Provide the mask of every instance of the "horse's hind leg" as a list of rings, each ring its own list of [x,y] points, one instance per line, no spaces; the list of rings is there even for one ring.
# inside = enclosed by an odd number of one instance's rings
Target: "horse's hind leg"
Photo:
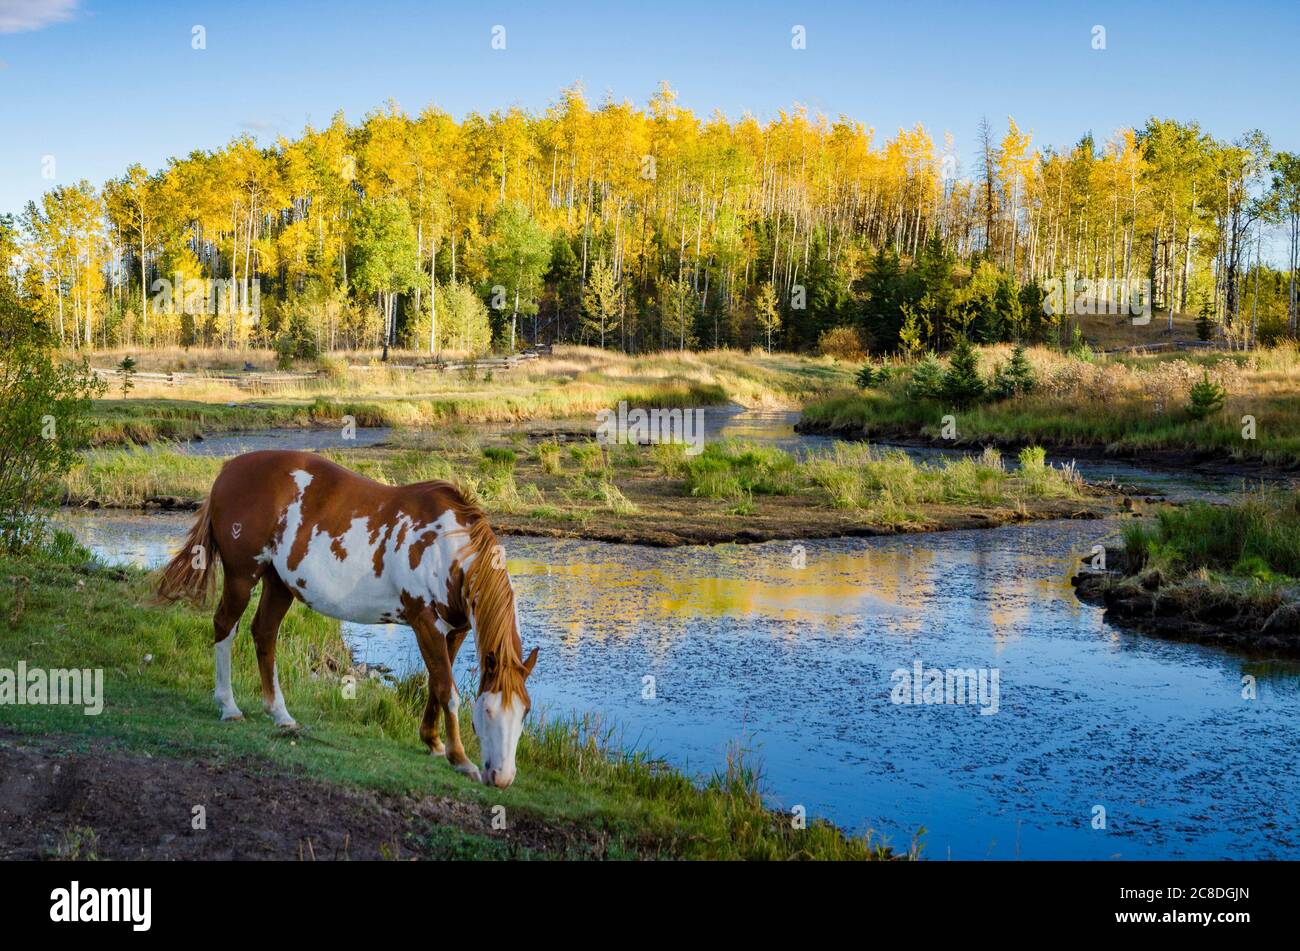
[[[280,625],[294,598],[290,591],[273,569],[263,574],[260,601],[252,623],[252,631],[255,643],[261,681],[263,708],[273,719],[277,726],[288,729],[296,728],[297,724],[287,710],[278,682],[278,673],[276,665],[276,647]]]
[[[234,699],[231,677],[231,654],[237,627],[249,601],[253,580],[233,576],[227,572],[224,582],[223,594],[214,617],[215,697],[221,709],[222,720],[242,720],[243,716]]]

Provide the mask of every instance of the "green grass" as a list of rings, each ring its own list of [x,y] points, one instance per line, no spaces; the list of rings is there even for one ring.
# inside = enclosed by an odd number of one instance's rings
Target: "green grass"
[[[1300,491],[1261,488],[1244,494],[1228,506],[1196,502],[1177,508],[1161,508],[1152,524],[1134,523],[1125,528],[1124,545],[1131,572],[1154,566],[1169,576],[1177,577],[1201,570],[1270,582],[1300,578]]]
[[[765,495],[790,495],[798,488],[798,464],[792,455],[777,448],[729,440],[706,445],[698,456],[683,456],[682,468],[688,491],[693,495],[711,498],[737,498],[755,493]]]
[[[740,755],[704,783],[696,783],[643,752],[619,753],[617,729],[596,719],[532,718],[519,747],[519,779],[504,792],[470,783],[424,751],[416,730],[425,695],[421,677],[394,688],[362,678],[353,700],[346,697],[339,680],[351,663],[336,622],[294,605],[283,625],[277,662],[288,706],[305,730],[297,737],[280,734],[261,714],[254,649],[245,627],[256,605],[250,605],[234,649],[234,693],[249,719],[239,723],[220,723],[212,699],[211,617],[207,611],[150,604],[148,579],[142,572],[103,569],[64,535],[52,549],[22,556],[0,555],[0,622],[8,625],[0,644],[0,666],[88,667],[104,669],[106,706],[99,717],[65,706],[16,706],[5,709],[6,724],[22,732],[84,740],[109,739],[129,750],[164,757],[204,757],[218,762],[246,756],[276,769],[295,769],[320,780],[396,794],[448,796],[488,809],[498,802],[556,824],[575,824],[606,839],[612,856],[731,859],[884,858],[888,851],[870,837],[854,838],[821,821],[795,831],[788,817],[764,808],[753,767]],[[500,856],[499,842],[461,834],[456,843],[441,843],[453,852],[474,857]],[[467,752],[478,759],[468,708],[462,711]],[[545,677],[544,658],[536,676]]]
[[[1072,466],[1054,467],[1045,464],[1043,450],[1032,447],[1022,451],[1020,471],[1007,470],[998,451],[989,449],[979,456],[945,460],[936,465],[918,463],[901,450],[881,449],[865,443],[836,443],[830,451],[810,453],[803,461],[776,447],[728,440],[710,444],[696,457],[686,455],[681,446],[655,446],[653,458],[666,478],[684,478],[687,491],[696,496],[732,500],[737,515],[751,509],[753,495],[791,495],[811,492],[820,494],[824,502],[836,508],[868,511],[888,521],[922,517],[915,507],[927,504],[966,505],[1001,505],[1021,503],[1031,499],[1078,498],[1084,494],[1084,485]]]

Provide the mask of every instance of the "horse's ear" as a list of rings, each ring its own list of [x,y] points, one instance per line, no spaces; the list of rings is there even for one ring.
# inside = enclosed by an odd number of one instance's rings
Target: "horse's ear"
[[[534,647],[523,664],[525,677],[531,675],[535,666],[539,649],[538,647]]]

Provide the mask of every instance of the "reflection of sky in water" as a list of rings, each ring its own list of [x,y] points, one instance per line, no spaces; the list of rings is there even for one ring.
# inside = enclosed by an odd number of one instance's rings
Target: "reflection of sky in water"
[[[525,647],[542,646],[533,697],[552,714],[591,710],[622,726],[625,745],[645,747],[698,774],[721,768],[728,743],[740,739],[755,752],[774,803],[805,807],[853,829],[874,828],[902,846],[924,824],[929,857],[1300,857],[1296,812],[1300,784],[1295,737],[1300,727],[1300,686],[1295,665],[1266,665],[1205,648],[1120,633],[1103,622],[1100,610],[1076,602],[1066,580],[1076,558],[1109,529],[1097,523],[1069,522],[933,535],[805,542],[807,568],[791,567],[791,543],[663,550],[577,541],[504,539],[521,602]],[[982,717],[975,706],[906,706],[890,703],[891,673],[919,659],[928,667],[998,668],[1001,712]],[[88,543],[134,563],[156,564],[182,537],[187,516],[66,516]],[[420,668],[413,637],[405,628],[344,627],[360,658],[406,671]],[[1259,699],[1241,699],[1241,676],[1258,677]],[[1106,807],[1109,831],[1091,830],[1092,808]],[[657,699],[641,700],[643,676],[655,676]],[[473,655],[465,650],[458,671],[463,678]]]
[[[361,448],[383,442],[389,438],[392,431],[386,427],[358,427],[349,431],[347,439],[342,427],[323,428],[278,428],[212,435],[200,440],[178,442],[168,447],[190,455],[226,457],[266,449],[313,451]]]

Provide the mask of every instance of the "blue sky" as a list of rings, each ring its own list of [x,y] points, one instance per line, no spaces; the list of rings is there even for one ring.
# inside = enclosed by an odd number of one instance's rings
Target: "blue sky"
[[[1005,2],[682,3],[673,1],[562,4],[366,2],[127,2],[123,0],[0,0],[0,211],[14,211],[52,185],[42,177],[42,157],[55,156],[56,183],[87,178],[99,185],[135,160],[157,169],[170,156],[218,146],[246,130],[264,142],[299,131],[307,120],[323,125],[340,107],[353,121],[391,97],[411,112],[431,102],[457,115],[512,105],[543,109],[563,87],[580,80],[594,101],[611,92],[641,105],[667,79],[691,109],[766,117],[797,102],[830,115],[848,114],[886,135],[920,121],[938,141],[951,130],[967,171],[979,117],[986,114],[1000,131],[1011,114],[1039,145],[1068,146],[1090,129],[1100,138],[1154,114],[1198,121],[1213,135],[1230,138],[1260,126],[1280,149],[1300,150],[1299,2]],[[791,27],[806,27],[807,49],[791,50]],[[506,50],[490,49],[491,29],[506,27]],[[206,29],[206,50],[190,48],[195,24]],[[1106,29],[1106,50],[1092,49],[1093,25]]]

